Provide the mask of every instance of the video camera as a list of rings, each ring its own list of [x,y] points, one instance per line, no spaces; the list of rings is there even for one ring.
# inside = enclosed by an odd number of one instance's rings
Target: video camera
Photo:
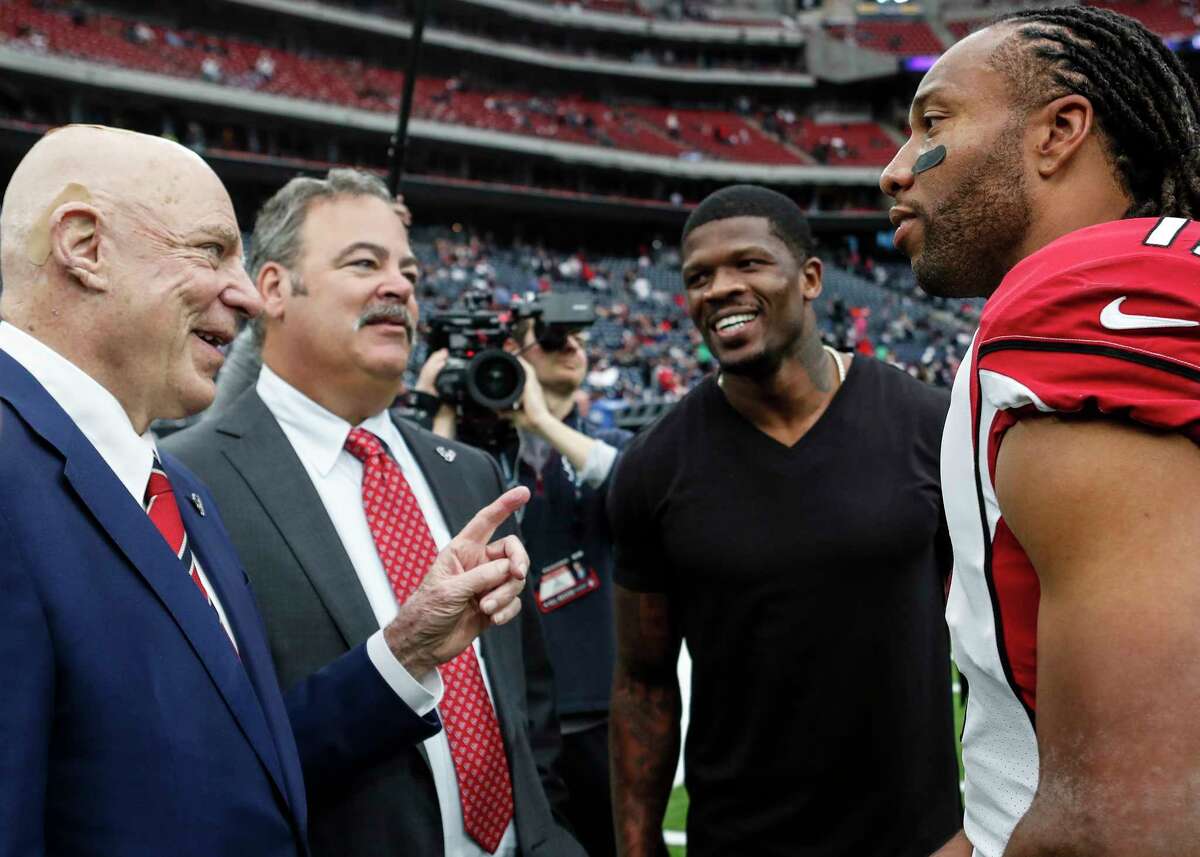
[[[545,293],[504,312],[483,308],[480,304],[491,299],[489,295],[467,294],[460,306],[431,316],[428,321],[429,350],[448,349],[447,364],[435,381],[438,397],[458,410],[458,437],[465,442],[494,451],[503,446],[511,432],[511,424],[497,415],[509,410],[520,400],[525,384],[525,372],[516,357],[503,349],[503,345],[521,321],[533,320],[535,338],[544,351],[562,350],[569,335],[593,324],[596,318],[594,300],[588,292]]]

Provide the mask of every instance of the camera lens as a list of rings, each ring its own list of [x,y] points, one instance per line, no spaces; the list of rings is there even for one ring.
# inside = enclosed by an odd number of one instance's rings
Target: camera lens
[[[469,398],[477,404],[491,410],[508,410],[517,402],[522,394],[525,380],[524,371],[515,357],[501,349],[487,349],[473,357],[467,368],[467,390]]]

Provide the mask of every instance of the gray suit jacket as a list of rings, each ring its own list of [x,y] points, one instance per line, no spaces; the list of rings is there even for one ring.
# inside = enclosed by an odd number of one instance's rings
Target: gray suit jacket
[[[281,686],[285,691],[373,634],[379,627],[350,561],[312,483],[284,433],[254,389],[248,389],[222,414],[168,438],[161,446],[184,461],[212,490],[258,599]],[[520,619],[482,634],[481,652],[488,671],[513,781],[516,829],[522,856],[587,857],[560,822],[565,789],[555,770],[560,745],[551,674],[531,593],[526,589]],[[419,745],[380,759],[364,759],[360,773],[341,783],[306,782],[310,806],[310,838],[314,857],[378,857],[383,854],[440,857],[444,852],[436,790],[423,748]],[[441,438],[401,419],[395,422],[427,478],[452,534],[460,530],[475,512],[500,494],[504,486],[495,460],[479,450]],[[438,446],[456,451],[452,462],[436,451]]]

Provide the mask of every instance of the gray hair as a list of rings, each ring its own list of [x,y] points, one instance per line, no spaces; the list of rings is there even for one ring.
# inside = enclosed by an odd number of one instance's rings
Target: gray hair
[[[303,249],[301,235],[308,211],[313,201],[341,196],[373,196],[393,205],[396,201],[382,180],[374,174],[351,168],[330,169],[325,179],[301,176],[291,179],[262,206],[257,215],[247,254],[246,265],[250,278],[255,281],[266,263],[275,262],[293,272]],[[265,324],[260,316],[252,322],[256,344],[261,346]],[[296,294],[304,294],[304,288],[294,273]]]

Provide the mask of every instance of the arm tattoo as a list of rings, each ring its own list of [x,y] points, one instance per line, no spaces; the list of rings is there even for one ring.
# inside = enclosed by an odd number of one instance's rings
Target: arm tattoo
[[[676,671],[680,639],[672,619],[667,595],[635,593],[617,587],[618,654],[611,713],[611,748],[613,801],[619,854],[625,857],[654,857],[665,852],[661,831],[679,752],[681,702]]]

